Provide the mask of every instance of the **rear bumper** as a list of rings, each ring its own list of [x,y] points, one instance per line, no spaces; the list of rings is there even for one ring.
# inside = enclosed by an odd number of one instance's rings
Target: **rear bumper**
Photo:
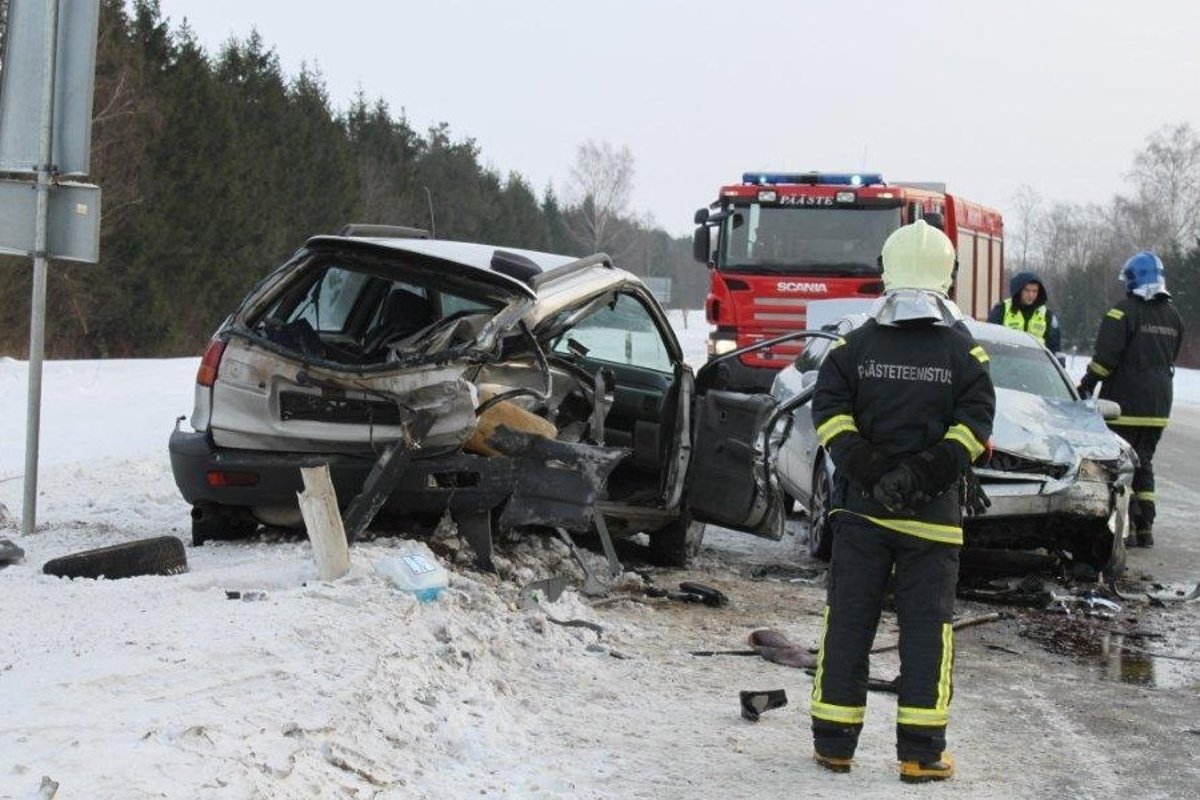
[[[625,451],[541,440],[530,445],[528,455],[492,457],[456,452],[413,459],[382,507],[393,514],[441,513],[447,510],[457,514],[485,513],[504,506],[501,525],[542,524],[563,526],[571,530],[588,530],[596,502],[611,469],[625,455]],[[174,431],[169,440],[170,459],[176,484],[187,503],[249,508],[261,521],[273,524],[299,520],[297,493],[303,490],[300,468],[328,464],[340,507],[345,509],[360,491],[376,460],[374,455],[282,453],[216,447],[205,433]],[[257,475],[254,486],[215,486],[207,477],[213,470]]]

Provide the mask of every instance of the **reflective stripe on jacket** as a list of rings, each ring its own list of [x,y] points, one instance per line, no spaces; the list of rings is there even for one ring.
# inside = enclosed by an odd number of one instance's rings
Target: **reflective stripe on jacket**
[[[1014,307],[1013,298],[1006,298],[1003,302],[1004,309],[1002,325],[1017,330],[1026,332],[1033,336],[1044,345],[1046,341],[1047,319],[1047,308],[1043,305],[1039,306],[1032,311],[1031,315],[1027,318],[1022,311]]]

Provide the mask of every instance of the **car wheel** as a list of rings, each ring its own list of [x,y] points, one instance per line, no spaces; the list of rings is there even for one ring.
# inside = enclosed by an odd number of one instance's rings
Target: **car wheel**
[[[118,579],[144,575],[170,575],[187,571],[187,562],[183,544],[178,538],[171,536],[160,536],[76,553],[50,560],[42,567],[45,574],[69,578],[97,578]]]
[[[662,528],[649,535],[649,558],[654,565],[681,568],[688,566],[699,552],[701,548],[705,530],[705,524],[692,519],[691,515],[685,511],[681,516]]]
[[[832,532],[829,516],[832,506],[833,480],[828,467],[826,458],[820,454],[814,473],[808,512],[809,522],[809,530],[807,546],[808,553],[811,558],[822,561],[829,561],[832,553]]]
[[[191,513],[192,521],[192,545],[198,547],[210,540],[225,540],[247,538],[253,535],[257,528],[257,521],[245,509],[222,506],[214,504],[203,503],[194,505]]]

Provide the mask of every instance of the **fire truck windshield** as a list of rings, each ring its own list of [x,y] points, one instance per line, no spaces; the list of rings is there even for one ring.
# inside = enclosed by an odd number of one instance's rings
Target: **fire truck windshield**
[[[829,275],[875,275],[879,273],[878,258],[886,237],[900,225],[900,208],[810,207],[780,207],[751,204],[733,206],[721,225],[719,268],[737,271],[751,271]]]

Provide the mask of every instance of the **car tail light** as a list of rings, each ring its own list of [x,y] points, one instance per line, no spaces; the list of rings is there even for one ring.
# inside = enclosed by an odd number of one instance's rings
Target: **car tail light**
[[[251,471],[209,470],[206,474],[206,482],[213,487],[235,487],[256,486],[259,481],[259,474]]]
[[[212,387],[216,379],[219,364],[226,346],[226,341],[215,337],[209,343],[203,355],[197,374],[197,383],[202,386]]]

